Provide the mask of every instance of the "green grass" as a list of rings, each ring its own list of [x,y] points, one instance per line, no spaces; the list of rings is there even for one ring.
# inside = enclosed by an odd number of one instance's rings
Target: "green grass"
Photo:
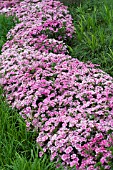
[[[50,156],[46,154],[41,158],[38,157],[39,148],[36,146],[36,141],[37,133],[34,131],[28,131],[27,132],[25,123],[21,116],[18,113],[18,112],[10,107],[5,100],[5,98],[3,95],[2,89],[0,87],[0,170],[56,170],[55,164],[54,162],[50,162]],[[62,167],[60,167],[56,169],[59,170],[63,170]]]
[[[77,58],[82,61],[86,62],[87,61],[91,61],[94,63],[100,64],[100,68],[106,72],[113,76],[113,0],[106,1],[108,0],[83,0],[81,6],[77,7],[76,4],[68,7],[73,18],[74,25],[76,29],[76,38],[72,42],[69,48],[70,53],[73,57]],[[5,98],[3,95],[2,89],[0,87],[0,170],[56,170],[54,162],[50,162],[50,157],[46,153],[43,158],[38,158],[38,150],[36,144],[36,139],[37,135],[36,132],[26,130],[25,122],[18,113],[18,112],[10,107],[5,100]],[[2,46],[6,41],[6,35],[11,28],[15,26],[14,17],[8,17],[8,18],[4,15],[0,15],[0,52],[2,47]],[[61,166],[58,170],[64,170]],[[113,165],[110,166],[113,168]]]
[[[82,0],[58,0],[63,3],[63,4],[68,6],[69,5],[73,5],[74,4],[79,5],[80,4]]]
[[[14,25],[18,22],[17,18],[16,21],[14,18],[16,17],[12,16],[6,17],[6,15],[2,14],[4,15],[0,15],[0,52],[1,54],[1,50],[3,45],[7,40],[6,36],[9,30],[14,27]]]
[[[76,36],[71,46],[72,50],[71,48],[70,54],[74,57],[77,58],[81,61],[92,61],[93,63],[100,64],[100,68],[109,74],[113,77],[113,1],[101,0],[100,1],[96,0],[84,0],[80,6],[76,8],[76,4],[74,7],[74,5],[69,7],[70,12],[73,17],[74,21],[73,21],[76,31]]]

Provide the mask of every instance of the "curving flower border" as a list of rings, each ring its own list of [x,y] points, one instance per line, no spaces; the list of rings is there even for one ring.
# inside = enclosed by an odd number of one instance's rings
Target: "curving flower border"
[[[26,0],[16,3],[11,7],[5,6],[9,8],[2,8],[0,12],[9,15],[16,15],[20,21],[14,28],[10,30],[7,36],[8,41],[4,45],[2,49],[2,53],[0,56],[1,63],[0,70],[2,77],[0,81],[5,91],[8,101],[13,107],[18,109],[20,113],[25,120],[28,129],[32,128],[36,130],[38,136],[36,141],[43,149],[38,156],[42,156],[44,152],[49,151],[51,155],[51,160],[58,162],[60,159],[65,168],[76,166],[76,169],[81,170],[98,170],[102,165],[107,170],[111,169],[110,168],[109,162],[113,160],[113,156],[110,149],[113,145],[113,78],[101,70],[91,63],[84,63],[68,55],[68,51],[65,42],[72,39],[74,32],[74,27],[72,23],[72,19],[66,7],[58,1],[50,0],[42,0],[41,2],[37,0]]]

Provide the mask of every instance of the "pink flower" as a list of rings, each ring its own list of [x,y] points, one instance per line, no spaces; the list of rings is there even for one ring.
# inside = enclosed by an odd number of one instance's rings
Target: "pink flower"
[[[72,152],[73,148],[70,146],[66,148],[64,152],[67,154],[70,154],[68,153]]]
[[[44,153],[40,151],[39,153],[39,157],[42,157]]]
[[[69,158],[69,154],[63,154],[61,157],[62,160],[65,161]]]
[[[76,166],[78,164],[78,160],[74,160],[70,162],[70,167]]]

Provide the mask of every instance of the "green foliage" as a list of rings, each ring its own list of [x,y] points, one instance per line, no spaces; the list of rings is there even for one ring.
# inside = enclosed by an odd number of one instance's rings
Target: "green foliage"
[[[82,0],[60,0],[60,2],[61,2],[65,5],[71,5],[76,4],[76,5],[80,4]]]
[[[86,62],[87,61],[92,61],[93,63],[100,64],[100,68],[104,70],[106,72],[113,76],[113,33],[112,35],[113,29],[113,1],[108,1],[104,0],[104,4],[103,1],[88,0],[88,1],[85,0],[80,6],[76,8],[76,6],[69,7],[70,12],[73,18],[74,18],[73,22],[76,30],[76,37],[73,43],[72,48],[74,50],[69,50],[71,55],[76,58],[77,58],[82,61]]]
[[[3,14],[1,15],[0,16],[0,52],[1,54],[1,49],[3,45],[6,41],[7,40],[6,36],[9,30],[14,27],[17,22],[20,22],[17,20],[18,19],[13,16],[6,17],[6,16],[7,15]]]
[[[25,157],[18,155],[20,154],[16,154],[16,158],[12,164],[11,166],[8,166],[9,170],[22,170],[20,169],[25,170],[50,170],[48,169],[53,170],[55,169],[54,163],[49,163],[50,160],[48,158],[46,154],[42,159],[39,159],[36,155],[36,157],[32,159],[34,160],[30,160],[28,161]]]
[[[50,162],[50,156],[45,154],[42,158],[40,158],[38,157],[38,153],[39,151],[37,146],[36,145],[36,141],[37,133],[34,131],[28,131],[27,132],[25,123],[21,116],[19,115],[17,111],[13,109],[7,104],[3,95],[2,89],[0,87],[0,169],[5,170],[55,170],[56,168],[54,162]]]

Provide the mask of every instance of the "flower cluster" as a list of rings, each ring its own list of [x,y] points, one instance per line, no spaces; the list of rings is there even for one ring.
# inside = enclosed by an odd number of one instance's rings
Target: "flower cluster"
[[[110,149],[113,145],[113,78],[91,63],[84,63],[69,56],[64,42],[67,38],[71,38],[74,32],[71,18],[67,11],[67,8],[58,1],[50,0],[43,0],[40,2],[37,0],[25,0],[18,5],[8,9],[7,11],[8,15],[15,13],[19,18],[21,22],[14,27],[7,35],[8,39],[2,50],[0,72],[2,76],[0,80],[6,94],[8,102],[15,108],[17,108],[22,116],[25,120],[28,129],[32,128],[36,130],[38,135],[36,141],[43,149],[38,156],[42,156],[44,152],[49,151],[51,155],[51,160],[58,162],[58,160],[62,160],[62,164],[66,167],[73,167],[75,164],[77,170],[99,170],[97,163],[99,162],[107,170],[111,169],[109,163],[113,158],[112,153]],[[65,26],[61,24],[65,21]],[[70,22],[71,26],[67,26]],[[63,32],[60,31],[63,27]]]
[[[17,3],[19,3],[19,0],[0,0],[0,9],[7,8],[13,6]]]
[[[72,23],[72,18],[68,11],[66,6],[62,5],[63,4],[58,1],[51,0],[53,1],[46,0],[42,0],[42,2],[39,2],[39,0],[34,0],[36,1],[30,0],[24,0],[26,1],[22,1],[18,6],[18,2],[13,8],[8,8],[6,11],[8,15],[14,15],[14,14],[18,17],[21,22],[21,24],[11,31],[9,32],[10,36],[14,36],[17,32],[18,31],[18,34],[21,36],[19,33],[21,33],[21,31],[25,32],[25,34],[30,34],[33,38],[43,34],[45,34],[50,38],[54,38],[60,40],[65,40],[65,41],[72,37],[72,36],[74,33],[74,27]],[[0,11],[5,13],[4,9]]]

